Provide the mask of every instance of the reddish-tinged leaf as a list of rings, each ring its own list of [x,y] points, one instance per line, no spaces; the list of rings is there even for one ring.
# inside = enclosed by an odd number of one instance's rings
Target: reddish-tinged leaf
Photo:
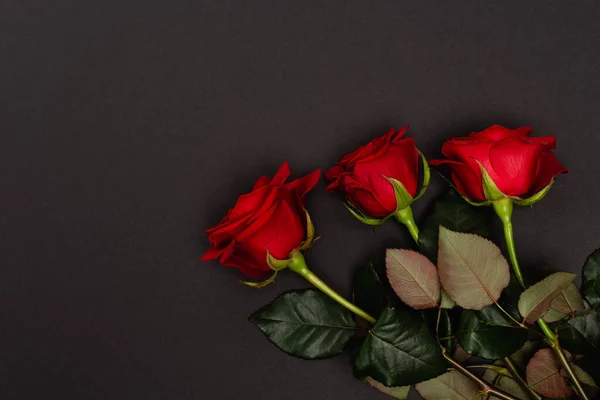
[[[386,253],[386,270],[389,281],[392,287],[401,300],[414,309],[423,309],[437,307],[440,301],[440,283],[435,266],[423,255],[415,251],[402,249],[388,249]]]
[[[460,306],[466,309],[480,310],[498,300],[503,289],[509,284],[510,276],[508,264],[498,247],[490,241],[474,234],[460,233],[449,230],[441,226],[439,234],[438,267],[441,284],[448,295]]]
[[[565,272],[557,272],[547,277],[524,291],[520,296],[518,304],[518,308],[520,313],[527,322],[532,323],[541,318],[549,311],[553,300],[565,290],[572,282],[577,275]]]
[[[526,368],[526,380],[530,387],[542,395],[551,398],[559,398],[571,396],[573,393],[568,384],[565,378],[561,373],[561,367],[559,361],[556,359],[552,349],[542,349],[535,353]]]
[[[583,300],[575,284],[571,283],[570,285],[551,301],[551,308],[560,312],[571,315],[578,311],[585,309],[585,304],[584,306]]]

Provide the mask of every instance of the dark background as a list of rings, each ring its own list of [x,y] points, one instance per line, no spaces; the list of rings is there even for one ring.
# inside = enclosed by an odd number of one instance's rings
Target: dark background
[[[600,4],[589,1],[345,1],[147,0],[83,1],[3,0],[0,4],[0,393],[1,399],[182,399],[385,399],[382,395],[353,379],[347,356],[312,362],[295,359],[278,351],[245,318],[284,290],[307,286],[299,277],[284,272],[275,284],[259,291],[240,285],[233,270],[198,260],[208,246],[203,230],[214,225],[260,175],[272,175],[283,160],[288,160],[296,177],[333,164],[340,156],[389,128],[411,123],[410,133],[427,156],[437,156],[442,142],[451,135],[463,135],[495,123],[513,127],[530,124],[537,135],[557,134],[559,144],[556,154],[569,169],[539,205],[515,212],[517,246],[524,264],[547,263],[578,273],[587,254],[600,245],[599,127],[600,123]],[[308,256],[314,270],[343,294],[349,295],[352,270],[374,253],[379,260],[385,246],[409,246],[410,238],[398,224],[389,223],[375,231],[351,218],[338,197],[324,191],[322,182],[308,197],[308,206],[321,239]],[[437,184],[415,207],[418,218],[442,185]]]

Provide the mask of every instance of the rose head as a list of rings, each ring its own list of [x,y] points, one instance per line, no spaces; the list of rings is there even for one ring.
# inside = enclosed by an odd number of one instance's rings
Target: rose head
[[[220,264],[239,269],[243,274],[251,278],[257,279],[272,271],[267,261],[267,253],[275,259],[286,260],[292,251],[302,246],[307,239],[307,216],[303,207],[303,197],[319,182],[321,171],[317,170],[301,178],[285,183],[290,174],[289,164],[284,163],[272,179],[266,176],[259,178],[251,192],[240,196],[234,208],[230,210],[217,226],[206,231],[209,240],[213,247],[202,256],[202,261],[220,258]]]
[[[419,182],[419,153],[412,138],[403,138],[408,126],[397,131],[391,129],[383,136],[377,138],[343,157],[341,161],[335,166],[326,171],[326,178],[333,181],[327,186],[327,190],[343,192],[352,206],[366,216],[378,218],[386,218],[398,210],[408,207],[417,194]],[[400,204],[396,194],[399,188],[404,191],[404,204]],[[398,188],[397,181],[401,184]]]
[[[531,204],[543,196],[557,175],[567,171],[550,151],[556,147],[556,136],[536,137],[529,137],[532,129],[528,126],[511,130],[498,125],[494,125],[480,132],[471,133],[468,137],[450,139],[442,146],[442,152],[448,159],[429,161],[434,166],[447,164],[451,171],[451,178],[459,192],[471,202],[487,202],[507,197],[519,200],[533,199],[525,204]]]

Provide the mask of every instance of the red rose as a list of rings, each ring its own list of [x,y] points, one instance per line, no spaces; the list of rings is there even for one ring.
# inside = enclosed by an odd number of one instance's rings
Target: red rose
[[[452,180],[461,194],[470,200],[478,202],[497,199],[486,198],[484,187],[482,167],[503,196],[524,199],[531,197],[549,185],[557,175],[567,171],[550,151],[555,148],[556,142],[555,136],[538,137],[529,137],[532,129],[528,126],[511,130],[498,125],[494,125],[480,132],[471,133],[468,137],[450,139],[442,146],[442,153],[450,159],[429,161],[433,165],[449,164]]]
[[[333,181],[326,188],[332,191],[338,190],[344,192],[349,202],[367,216],[384,218],[394,213],[400,208],[404,208],[411,204],[398,205],[394,187],[388,178],[393,178],[402,184],[411,198],[415,197],[418,186],[418,151],[412,138],[402,138],[409,126],[405,126],[397,132],[392,128],[383,136],[375,139],[355,151],[344,156],[338,164],[326,171],[326,178]]]
[[[307,238],[307,219],[303,206],[303,196],[314,187],[320,178],[320,169],[301,178],[285,183],[290,174],[289,164],[284,163],[272,179],[266,176],[259,178],[251,192],[240,196],[236,204],[217,226],[206,231],[209,240],[213,247],[202,256],[202,261],[220,258],[220,264],[238,269],[246,276],[257,279],[272,271],[267,262],[267,252],[276,259],[286,259],[292,251],[300,246]]]

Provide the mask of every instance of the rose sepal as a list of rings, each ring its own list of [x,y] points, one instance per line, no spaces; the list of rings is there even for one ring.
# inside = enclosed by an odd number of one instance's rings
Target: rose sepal
[[[481,170],[482,176],[482,184],[485,197],[488,202],[492,202],[503,199],[509,197],[500,190],[497,186],[481,163],[477,161]]]
[[[238,277],[238,280],[243,284],[249,287],[259,289],[268,285],[274,282],[276,277],[278,273],[278,271],[274,271],[274,273],[267,279],[263,281],[258,282],[246,281],[243,280]]]
[[[549,191],[554,182],[554,179],[552,179],[549,184],[530,197],[525,199],[516,198],[514,199],[514,203],[519,206],[530,206],[544,198]]]
[[[423,166],[423,181],[419,193],[414,197],[413,202],[423,196],[425,192],[429,185],[431,175],[430,168],[425,156],[424,155],[420,150],[417,150],[421,158]]]
[[[413,203],[414,199],[406,189],[404,185],[399,181],[393,178],[388,177],[384,176],[393,186],[397,203],[396,212],[400,210],[406,209],[408,207]]]
[[[297,249],[298,250],[305,250],[311,247],[314,243],[320,237],[315,237],[315,230],[314,225],[310,216],[310,215],[306,209],[304,209],[305,214],[306,218],[306,228],[307,236],[306,240],[301,243]]]
[[[378,226],[384,223],[389,217],[379,218],[375,218],[364,215],[361,211],[348,200],[344,204],[345,206],[355,218],[364,223],[371,226]]]

